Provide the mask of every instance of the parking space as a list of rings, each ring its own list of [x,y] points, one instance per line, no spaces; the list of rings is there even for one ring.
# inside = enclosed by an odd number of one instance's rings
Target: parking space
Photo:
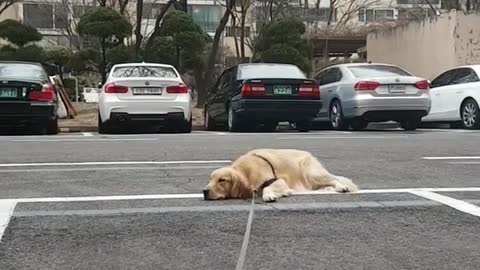
[[[250,149],[263,147],[304,149],[313,152],[332,173],[352,178],[362,188],[357,194],[332,194],[327,192],[305,195],[297,195],[267,204],[257,200],[245,263],[248,269],[478,269],[480,244],[479,210],[480,204],[478,131],[459,132],[455,130],[421,130],[413,132],[391,130],[358,132],[317,131],[307,133],[288,132],[268,133],[234,133],[197,131],[191,134],[100,135],[95,133],[51,136],[0,136],[0,145],[3,154],[0,158],[0,269],[235,269],[244,238],[250,200],[204,201],[199,191],[205,185],[212,170],[224,165]]]

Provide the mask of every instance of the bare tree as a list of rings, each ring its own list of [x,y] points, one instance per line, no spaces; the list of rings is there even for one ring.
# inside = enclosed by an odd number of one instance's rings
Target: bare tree
[[[135,44],[135,57],[138,58],[143,38],[141,31],[143,12],[143,0],[137,0],[136,11],[136,16],[135,35],[135,39],[136,37]]]
[[[0,14],[1,14],[7,9],[14,4],[18,2],[20,2],[20,0],[0,0]]]

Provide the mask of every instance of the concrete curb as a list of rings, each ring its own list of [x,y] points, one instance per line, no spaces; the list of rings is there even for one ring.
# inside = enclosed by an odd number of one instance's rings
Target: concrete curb
[[[64,133],[68,133],[87,132],[96,132],[98,131],[98,127],[96,126],[68,126],[64,127],[60,127],[60,132]],[[196,125],[191,128],[194,130],[204,130],[204,127],[201,125]]]

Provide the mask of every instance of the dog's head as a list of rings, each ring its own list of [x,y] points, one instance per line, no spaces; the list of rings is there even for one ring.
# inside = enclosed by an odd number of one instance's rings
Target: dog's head
[[[206,200],[218,200],[234,198],[247,198],[252,195],[252,190],[249,188],[244,175],[236,169],[230,166],[228,166],[216,170],[212,172],[209,182],[203,190],[204,198]]]

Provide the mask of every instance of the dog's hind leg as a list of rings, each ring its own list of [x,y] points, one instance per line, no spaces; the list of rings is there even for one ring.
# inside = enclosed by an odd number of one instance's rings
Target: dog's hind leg
[[[338,192],[353,192],[358,190],[358,187],[349,179],[345,177],[341,176],[337,176],[330,173],[326,170],[320,162],[313,157],[306,159],[303,163],[304,175],[305,179],[312,189],[316,190],[327,187],[332,187]]]
[[[279,179],[274,182],[268,186],[263,189],[262,193],[262,197],[263,201],[267,202],[271,202],[275,201],[279,198],[282,197],[286,197],[292,194],[294,192],[293,191],[288,185],[284,179]]]

